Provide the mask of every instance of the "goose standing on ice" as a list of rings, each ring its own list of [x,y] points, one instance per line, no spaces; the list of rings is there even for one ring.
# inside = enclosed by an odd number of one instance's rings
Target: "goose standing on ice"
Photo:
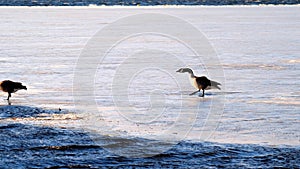
[[[14,82],[9,80],[5,80],[1,82],[0,83],[0,90],[4,91],[2,92],[7,92],[8,94],[7,100],[9,100],[10,96],[11,98],[11,93],[14,93],[18,91],[19,90],[23,89],[27,90],[27,87],[22,85],[22,83],[18,82]]]
[[[221,84],[215,81],[210,80],[206,77],[204,76],[198,77],[194,75],[193,71],[189,68],[181,68],[175,72],[184,73],[186,72],[190,74],[190,80],[192,84],[192,85],[198,90],[194,92],[189,95],[193,95],[202,90],[202,96],[200,97],[204,97],[205,90],[211,89],[214,88],[221,90],[221,88],[217,85],[221,85]]]

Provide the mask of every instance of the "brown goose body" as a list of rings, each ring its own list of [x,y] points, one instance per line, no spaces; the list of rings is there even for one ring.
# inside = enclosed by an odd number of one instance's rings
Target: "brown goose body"
[[[191,95],[195,94],[196,93],[201,91],[199,90],[203,90],[201,98],[202,97],[204,97],[204,93],[206,89],[207,90],[214,88],[221,90],[222,89],[218,86],[221,85],[221,84],[215,81],[210,80],[206,77],[204,76],[198,77],[194,75],[193,71],[189,68],[180,68],[180,69],[176,71],[180,73],[184,73],[186,72],[190,74],[190,77],[191,83],[197,90],[197,91],[190,94]]]
[[[14,82],[9,80],[5,80],[1,82],[0,83],[0,88],[3,92],[7,92],[8,94],[7,100],[9,100],[10,96],[11,98],[11,93],[13,93],[17,92],[17,91],[22,89],[27,90],[27,87],[22,85],[22,83],[18,82]]]

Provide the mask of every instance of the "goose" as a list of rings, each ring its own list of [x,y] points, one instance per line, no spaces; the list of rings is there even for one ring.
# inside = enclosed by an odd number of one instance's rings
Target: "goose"
[[[222,89],[218,86],[221,85],[221,84],[215,81],[209,80],[207,77],[203,76],[199,77],[195,76],[192,70],[193,69],[187,68],[181,68],[175,72],[184,73],[186,72],[190,74],[190,78],[191,84],[198,90],[194,92],[189,95],[193,95],[202,90],[202,96],[199,97],[204,97],[205,90],[208,90],[214,88],[221,90]]]
[[[18,82],[14,82],[9,80],[5,80],[1,82],[0,83],[0,90],[4,91],[2,92],[7,92],[8,94],[7,100],[9,100],[10,96],[11,98],[11,93],[13,93],[17,92],[17,91],[22,89],[27,90],[27,87],[22,85],[22,83]]]

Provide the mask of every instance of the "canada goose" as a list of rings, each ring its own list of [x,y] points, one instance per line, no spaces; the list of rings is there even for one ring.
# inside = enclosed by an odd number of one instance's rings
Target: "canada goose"
[[[11,98],[11,93],[14,93],[19,90],[23,89],[27,90],[27,87],[22,85],[22,83],[18,82],[14,82],[9,80],[5,80],[1,82],[0,83],[0,88],[3,92],[7,92],[8,94],[7,100],[9,100],[10,96]]]
[[[190,74],[190,80],[192,85],[198,90],[190,94],[191,95],[193,95],[198,92],[202,89],[203,92],[201,97],[204,97],[204,91],[212,88],[216,88],[220,90],[222,89],[217,85],[221,85],[220,83],[210,80],[206,77],[204,76],[198,77],[194,75],[193,71],[189,68],[180,68],[180,69],[175,72],[184,73],[186,72]]]

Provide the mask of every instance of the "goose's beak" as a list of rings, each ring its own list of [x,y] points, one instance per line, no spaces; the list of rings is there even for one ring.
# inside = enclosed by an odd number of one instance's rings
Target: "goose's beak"
[[[176,71],[176,72],[180,72],[180,69]]]

